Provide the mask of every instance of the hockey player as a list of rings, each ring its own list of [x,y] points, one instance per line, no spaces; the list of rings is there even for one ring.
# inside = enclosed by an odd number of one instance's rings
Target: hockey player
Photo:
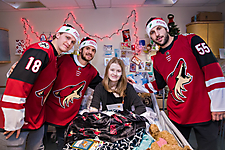
[[[62,52],[66,52],[70,50],[76,42],[77,44],[79,40],[79,33],[70,25],[64,24],[56,33],[52,42],[42,41],[31,45],[25,50],[18,63],[9,77],[7,81],[6,86],[4,93],[0,102],[0,129],[4,132],[0,132],[0,150],[11,149],[15,149],[15,147],[19,150],[25,150],[45,149],[41,147],[44,131],[43,124],[45,120],[45,116],[46,112],[43,106],[55,80],[57,75],[57,58]]]
[[[58,150],[62,149],[64,145],[64,133],[68,125],[72,120],[78,114],[83,97],[88,87],[93,89],[103,80],[99,75],[98,71],[89,62],[94,58],[97,48],[97,42],[93,39],[86,37],[81,40],[79,51],[79,55],[68,54],[63,56],[58,59],[58,74],[56,79],[51,93],[50,94],[46,103],[46,122],[51,125],[56,126],[56,137],[58,141],[58,145],[57,146]]]
[[[180,35],[172,37],[168,34],[169,30],[166,22],[160,18],[150,18],[146,25],[146,32],[153,41],[161,47],[154,57],[153,62],[155,81],[145,84],[145,87],[151,92],[158,91],[168,85],[169,89],[167,104],[168,116],[188,141],[188,139],[192,128],[194,129],[196,136],[199,150],[208,150],[217,149],[218,126],[216,121],[223,119],[225,116],[225,102],[224,98],[225,92],[225,80],[220,66],[212,52],[206,43],[198,36],[194,34],[184,35]]]

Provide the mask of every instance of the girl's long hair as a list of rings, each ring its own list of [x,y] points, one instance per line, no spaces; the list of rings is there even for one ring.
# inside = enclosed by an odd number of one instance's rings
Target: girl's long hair
[[[118,57],[113,57],[108,63],[106,67],[104,77],[102,83],[105,89],[109,92],[114,92],[120,95],[120,97],[125,97],[125,91],[127,87],[127,80],[125,70],[125,66],[122,60],[117,58]],[[120,65],[122,73],[122,74],[119,80],[118,81],[115,91],[114,89],[113,91],[109,85],[110,80],[108,76],[108,71],[112,63],[116,63],[116,64]]]

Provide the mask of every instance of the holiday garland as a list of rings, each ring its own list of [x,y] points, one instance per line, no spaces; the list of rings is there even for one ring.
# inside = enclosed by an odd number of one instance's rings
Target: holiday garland
[[[65,24],[66,22],[70,17],[70,16],[72,17],[74,22],[80,27],[81,31],[83,31],[86,35],[90,37],[95,38],[102,40],[106,38],[111,38],[115,35],[117,34],[124,29],[124,26],[128,24],[129,19],[133,16],[134,16],[134,21],[133,26],[135,29],[134,35],[136,39],[135,40],[135,45],[136,49],[138,46],[138,42],[137,29],[136,25],[137,19],[137,15],[136,10],[132,10],[130,15],[127,18],[126,22],[122,24],[121,28],[120,28],[115,32],[110,35],[110,36],[108,35],[101,37],[97,35],[94,35],[90,34],[86,31],[84,29],[81,25],[80,22],[79,24],[75,17],[72,13],[68,13],[67,17],[64,21]],[[35,34],[35,35],[38,39],[40,38],[37,33],[38,32],[34,32],[32,27],[29,23],[29,22],[26,18],[22,18],[23,25],[24,31],[25,36],[26,34],[26,41],[25,45],[28,46],[30,45],[30,41],[29,36],[27,32],[27,26],[31,31],[31,33]]]

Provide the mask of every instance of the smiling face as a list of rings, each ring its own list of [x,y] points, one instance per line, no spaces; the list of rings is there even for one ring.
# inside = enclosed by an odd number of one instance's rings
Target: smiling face
[[[76,39],[69,33],[61,33],[63,34],[57,33],[56,36],[57,40],[57,44],[56,49],[59,55],[60,54],[63,52],[66,52],[70,50],[74,45],[76,43]]]
[[[162,48],[167,47],[164,45],[167,45],[169,38],[169,36],[166,29],[163,27],[159,25],[151,29],[150,34],[151,39],[158,45],[162,47]]]
[[[108,73],[108,77],[110,80],[110,81],[114,82],[118,82],[122,75],[122,69],[120,65],[116,63],[112,63],[110,67],[109,68]]]
[[[83,47],[80,51],[80,54],[82,59],[88,62],[92,60],[94,58],[96,51],[96,49],[92,46],[87,46]]]

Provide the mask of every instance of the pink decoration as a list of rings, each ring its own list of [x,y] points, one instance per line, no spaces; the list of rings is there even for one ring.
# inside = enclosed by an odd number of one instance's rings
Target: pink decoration
[[[166,144],[167,144],[167,141],[162,138],[159,138],[159,142],[158,140],[157,143],[159,146],[160,147],[161,147]]]

